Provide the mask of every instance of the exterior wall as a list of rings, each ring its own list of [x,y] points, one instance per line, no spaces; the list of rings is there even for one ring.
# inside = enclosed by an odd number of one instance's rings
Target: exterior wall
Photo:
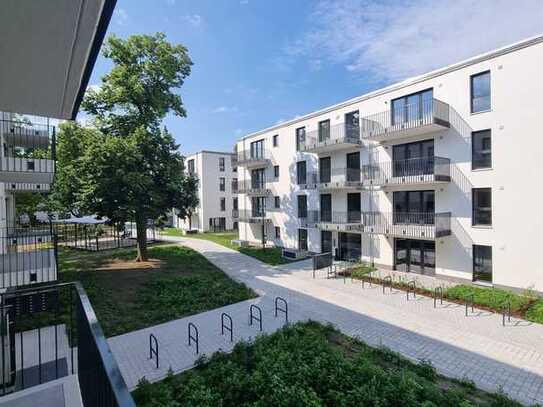
[[[450,105],[450,128],[407,139],[378,143],[364,139],[360,149],[362,165],[369,163],[370,146],[375,161],[391,161],[392,145],[427,139],[434,139],[435,155],[451,159],[451,182],[432,186],[401,186],[401,190],[431,189],[435,190],[435,212],[451,212],[452,235],[435,239],[436,261],[435,273],[447,278],[471,281],[473,267],[472,244],[492,245],[493,283],[497,286],[534,289],[543,292],[543,268],[538,260],[539,236],[543,226],[543,216],[540,211],[540,200],[542,193],[534,182],[542,170],[543,140],[539,135],[540,96],[543,92],[543,82],[539,80],[543,53],[543,44],[540,39],[527,46],[480,57],[410,80],[353,100],[247,136],[236,144],[238,151],[249,149],[250,142],[263,139],[272,163],[268,169],[272,172],[274,164],[280,166],[281,175],[279,180],[270,184],[273,195],[281,196],[282,209],[269,215],[273,225],[281,227],[281,246],[296,248],[299,223],[296,214],[296,194],[308,194],[308,210],[319,209],[319,190],[300,190],[296,182],[296,161],[307,160],[307,172],[317,171],[318,154],[296,152],[296,129],[305,126],[306,134],[317,129],[318,121],[330,119],[332,125],[344,122],[345,113],[359,110],[361,118],[390,109],[391,99],[432,88],[434,98]],[[491,111],[474,114],[470,113],[470,76],[487,70],[491,71]],[[362,257],[392,268],[394,239],[380,235],[362,235]],[[486,129],[492,130],[492,169],[472,170],[471,132]],[[472,227],[472,188],[487,187],[492,188],[492,227]],[[392,212],[392,189],[374,190],[371,203],[373,210]],[[333,191],[332,196],[332,210],[346,211],[346,191]],[[308,231],[309,250],[320,253],[320,231],[311,227]],[[345,167],[345,154],[356,149],[330,153],[333,167]],[[240,238],[251,241],[256,238],[249,225],[240,222]],[[370,209],[370,193],[362,192],[362,211]],[[240,208],[250,208],[250,199],[240,194]],[[239,180],[248,179],[249,171],[240,167]],[[277,134],[280,146],[272,148],[272,137]]]
[[[189,223],[188,219],[181,219],[175,216],[174,224],[178,227],[184,230],[197,230],[200,232],[205,232],[210,230],[209,223],[209,218],[215,218],[224,217],[226,221],[226,229],[230,230],[234,228],[234,224],[237,220],[232,218],[233,198],[238,196],[232,190],[232,180],[238,177],[238,173],[233,170],[237,167],[232,167],[232,153],[224,152],[217,152],[203,151],[186,157],[186,163],[193,158],[195,165],[195,174],[198,178],[199,182],[198,192],[199,204]],[[224,172],[219,170],[219,157],[225,158],[225,168]],[[221,177],[225,177],[225,191],[220,191],[219,182]],[[226,198],[226,203],[225,211],[220,210],[220,198]]]

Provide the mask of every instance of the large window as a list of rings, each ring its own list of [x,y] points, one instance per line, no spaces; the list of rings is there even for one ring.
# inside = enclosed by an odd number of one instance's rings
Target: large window
[[[491,168],[491,130],[483,130],[483,131],[472,132],[472,169],[482,169]]]
[[[275,229],[275,237],[276,239],[280,239],[281,237],[281,231],[280,227],[276,226]]]
[[[473,281],[481,281],[492,282],[492,246],[477,245],[473,245]]]
[[[487,111],[491,109],[491,83],[490,70],[485,72],[481,73],[471,76],[470,80],[471,96],[471,112],[475,113]]]
[[[360,131],[359,110],[350,112],[345,115],[345,130],[347,138],[353,140],[358,140],[360,137]]]
[[[434,139],[429,140],[424,140],[411,143],[402,144],[393,146],[393,176],[396,177],[412,176],[426,174],[434,174]]]
[[[225,191],[225,179],[224,177],[220,177],[219,180],[219,190],[221,191]]]
[[[226,209],[226,199],[224,198],[220,198],[220,209],[221,211],[225,211]]]
[[[321,194],[320,197],[320,221],[325,222],[331,222],[332,220],[332,198],[331,194]]]
[[[298,229],[298,246],[299,250],[303,250],[307,251],[308,250],[307,237],[307,229]]]
[[[296,129],[296,150],[299,151],[305,147],[305,127],[301,127],[301,128]]]
[[[398,125],[426,119],[430,120],[433,116],[433,89],[429,89],[392,100],[391,105],[392,110],[391,115],[391,125]]]
[[[274,135],[272,139],[273,141],[273,147],[277,147],[278,145],[278,135]]]
[[[330,139],[330,120],[325,120],[318,123],[318,132],[319,142],[325,141]]]
[[[319,182],[322,183],[329,183],[331,180],[331,158],[329,157],[324,157],[319,159]]]
[[[238,210],[238,198],[236,197],[235,196],[232,200],[233,210]]]
[[[225,158],[223,157],[219,157],[219,170],[220,172],[224,172],[225,170]]]
[[[473,207],[472,216],[472,226],[492,226],[492,216],[491,193],[491,188],[473,188],[472,191],[472,203]]]
[[[261,168],[263,169],[256,169],[251,171],[251,188],[254,189],[263,189],[265,185],[265,169]]]
[[[265,215],[265,197],[252,197],[251,203],[252,205],[252,217],[264,217]]]
[[[346,154],[346,161],[347,167],[346,180],[350,182],[360,182],[360,153],[358,152]]]
[[[393,213],[394,223],[403,224],[434,224],[434,213],[435,209],[434,200],[434,191],[429,190],[427,191],[398,191],[393,193],[393,203],[394,211]]]
[[[278,165],[274,166],[274,178],[277,179],[279,178],[280,173],[280,169]]]
[[[306,161],[300,161],[296,163],[297,173],[297,183],[298,185],[302,185],[307,183],[307,166]]]
[[[298,218],[307,218],[307,196],[305,195],[298,195],[297,198],[297,202]]]
[[[190,159],[189,161],[188,159],[188,171],[189,175],[194,175],[195,173],[195,164],[194,159]]]
[[[264,157],[264,140],[257,140],[259,141],[252,142],[250,145],[250,150],[251,158],[254,159],[263,159]]]
[[[279,196],[275,196],[274,199],[274,208],[279,209],[280,207],[280,198]]]

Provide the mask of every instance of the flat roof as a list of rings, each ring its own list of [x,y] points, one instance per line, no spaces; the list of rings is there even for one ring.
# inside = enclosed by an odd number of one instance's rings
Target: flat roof
[[[226,152],[207,150],[203,150],[190,154],[186,155],[186,157],[188,157],[204,153],[210,154],[225,155],[237,155],[233,152]]]
[[[324,108],[263,129],[246,135],[237,140],[242,141],[248,138],[260,135],[330,112],[377,96],[434,78],[460,69],[500,56],[543,42],[543,33],[539,35],[481,54],[475,56],[459,62],[417,76],[411,77],[383,88],[376,90],[334,105],[329,106]]]

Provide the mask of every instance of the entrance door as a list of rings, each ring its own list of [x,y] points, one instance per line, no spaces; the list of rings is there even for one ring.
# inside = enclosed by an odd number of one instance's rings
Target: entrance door
[[[330,231],[321,231],[321,253],[332,253],[333,248],[332,245],[332,232]]]
[[[435,272],[435,243],[436,242],[410,239],[395,239],[395,269],[399,271],[412,272],[420,274],[433,275]]]
[[[360,259],[361,253],[361,235],[353,233],[347,233],[339,232],[339,245],[338,256],[339,260],[356,260]]]

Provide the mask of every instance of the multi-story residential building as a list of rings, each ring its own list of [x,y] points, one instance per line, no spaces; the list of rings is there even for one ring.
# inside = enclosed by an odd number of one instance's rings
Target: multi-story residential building
[[[543,81],[539,80],[543,57],[543,37],[537,37],[477,56],[248,135],[237,143],[240,183],[255,182],[263,185],[251,194],[240,195],[240,239],[256,243],[262,240],[262,231],[279,246],[314,252],[333,252],[337,258],[360,258],[382,268],[423,274],[446,279],[522,289],[527,288],[543,291],[543,276],[537,255],[543,218],[540,212],[540,190],[532,183],[542,171],[543,142],[538,138]]]
[[[198,179],[198,195],[199,203],[197,208],[189,218],[184,219],[174,216],[174,226],[187,231],[197,231],[201,232],[230,230],[238,228],[239,213],[238,208],[238,190],[243,190],[244,185],[238,185],[236,155],[230,152],[218,152],[205,150],[186,157],[185,162],[185,169],[188,174],[194,176]]]

